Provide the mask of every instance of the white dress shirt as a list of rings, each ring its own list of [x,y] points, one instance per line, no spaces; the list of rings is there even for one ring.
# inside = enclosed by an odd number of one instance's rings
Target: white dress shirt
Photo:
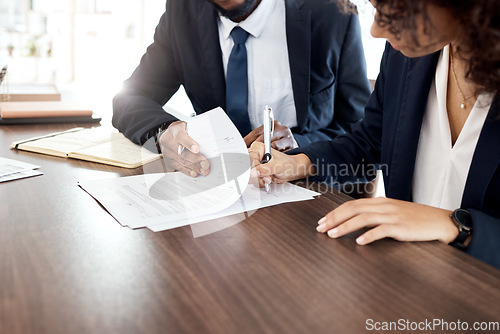
[[[248,112],[252,129],[259,127],[263,124],[263,113],[266,105],[273,108],[275,119],[290,128],[297,126],[297,118],[293,94],[287,44],[285,6],[284,0],[262,0],[252,14],[242,22],[237,23],[219,15],[219,36],[223,59],[224,73],[227,74],[227,66],[229,57],[234,44],[230,34],[235,25],[244,29],[250,34],[246,42],[248,65]]]
[[[449,60],[449,46],[446,46],[441,53],[438,63],[434,80],[431,87],[421,129],[417,152],[415,170],[413,180],[413,202],[420,203],[444,209],[453,210],[460,207],[467,177],[479,136],[495,94],[481,94],[478,98],[470,113],[456,142],[452,145],[450,126],[446,107]]]

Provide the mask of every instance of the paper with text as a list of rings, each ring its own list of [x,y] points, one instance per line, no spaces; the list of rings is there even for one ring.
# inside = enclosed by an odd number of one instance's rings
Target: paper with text
[[[36,169],[40,167],[32,164],[26,163],[19,161],[2,157],[0,157],[0,176],[3,176],[15,173],[31,170]]]
[[[160,224],[153,225],[151,224],[146,227],[155,232],[198,223],[241,213],[253,211],[266,207],[285,203],[309,200],[314,199],[314,196],[318,196],[321,194],[289,183],[284,184],[272,184],[268,194],[264,188],[258,188],[252,185],[248,186],[244,194],[232,205],[226,209],[212,214],[188,219],[167,222]],[[221,230],[215,221],[206,234],[216,230]]]
[[[200,146],[200,152],[210,161],[210,172],[208,176],[200,176],[193,178],[180,173],[173,173],[147,174],[108,180],[80,182],[80,186],[105,206],[108,210],[121,224],[134,228],[170,221],[182,220],[209,214],[225,209],[238,200],[244,192],[248,184],[251,164],[247,149],[243,139],[234,125],[222,109],[218,108],[198,116],[190,118],[188,122],[188,133]]]
[[[41,167],[39,166],[11,159],[0,157],[0,182],[4,182],[16,179],[40,175],[44,173],[37,171],[33,171]]]
[[[251,162],[243,139],[234,125],[222,109],[218,108],[189,119],[187,123],[188,134],[200,145],[200,151],[210,162],[210,172],[208,176],[190,177],[178,172],[172,173],[153,173],[112,179],[78,182],[81,187],[105,207],[108,212],[121,224],[132,228],[149,227],[153,232],[196,223],[237,213],[246,212],[268,206],[289,202],[307,200],[319,194],[291,184],[273,185],[270,194],[249,184]]]
[[[35,176],[43,175],[43,172],[41,172],[37,170],[27,170],[25,171],[19,172],[2,176],[0,176],[0,183],[19,179],[32,177]]]

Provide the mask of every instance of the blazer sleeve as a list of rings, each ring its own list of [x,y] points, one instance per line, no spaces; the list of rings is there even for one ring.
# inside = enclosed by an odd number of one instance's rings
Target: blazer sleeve
[[[473,209],[469,209],[473,222],[473,234],[471,242],[466,251],[469,254],[497,268],[500,268],[500,219],[488,215],[478,210]]]
[[[173,44],[172,37],[172,21],[175,16],[171,11],[171,1],[168,1],[166,11],[161,18],[155,32],[153,44],[149,46],[142,58],[139,65],[133,73],[131,77],[124,82],[124,88],[113,98],[113,113],[112,124],[128,138],[135,143],[142,144],[150,137],[152,131],[158,128],[161,124],[175,121],[176,118],[165,112],[162,107],[180,87],[180,81],[176,72],[176,66],[172,51]]]
[[[324,140],[331,140],[344,133],[351,132],[353,125],[363,118],[365,107],[371,92],[366,70],[366,64],[361,37],[359,20],[357,15],[350,15],[337,64],[332,64],[329,66],[336,67],[336,80],[333,89],[335,89],[334,96],[333,110],[322,110],[321,112],[327,114],[334,112],[333,120],[323,128],[301,134],[293,134],[299,146],[305,146],[313,142]],[[324,104],[330,109],[332,104]],[[314,107],[310,105],[309,108]]]
[[[383,111],[384,89],[387,65],[390,56],[388,45],[382,58],[380,71],[373,91],[365,108],[364,119],[354,125],[351,133],[347,133],[332,140],[315,142],[307,146],[288,151],[287,154],[306,154],[316,168],[317,175],[311,178],[312,181],[324,182],[333,186],[347,182],[365,182],[365,179],[373,179],[376,175],[376,169],[381,160],[381,151],[383,120]],[[354,175],[357,179],[353,180]]]

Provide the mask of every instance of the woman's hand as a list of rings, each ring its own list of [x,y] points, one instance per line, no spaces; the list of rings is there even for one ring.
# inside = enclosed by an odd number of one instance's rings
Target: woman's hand
[[[271,152],[272,158],[267,164],[260,164],[264,155],[264,144],[260,142],[254,142],[249,149],[249,154],[252,160],[252,181],[257,181],[261,187],[266,183],[282,183],[307,177],[315,174],[315,168],[309,159],[305,154],[289,155],[282,153],[274,149]]]
[[[357,244],[364,245],[380,239],[389,237],[401,241],[425,241],[438,240],[447,244],[453,241],[458,236],[458,230],[450,218],[451,211],[415,203],[385,198],[376,198],[372,199],[363,199],[346,202],[318,221],[317,231],[328,234],[330,238],[337,238],[362,228],[372,228],[356,239]]]

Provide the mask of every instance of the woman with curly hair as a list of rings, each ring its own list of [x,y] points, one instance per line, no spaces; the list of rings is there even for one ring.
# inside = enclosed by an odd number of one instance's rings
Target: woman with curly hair
[[[387,198],[363,199],[346,202],[318,221],[317,230],[333,238],[337,238],[361,228],[369,228],[355,240],[361,246],[386,237],[402,241],[424,241],[437,240],[456,247],[500,269],[500,107],[498,103],[500,88],[500,2],[496,0],[380,0],[371,2],[377,10],[371,32],[373,36],[388,39],[374,91],[366,107],[364,120],[357,124],[353,132],[331,141],[318,142],[292,151],[288,154],[273,151],[271,161],[263,165],[258,164],[264,154],[261,143],[254,143],[249,150],[255,164],[254,175],[261,182],[282,182],[308,177],[318,181],[334,183],[339,181],[339,166],[350,166],[353,171],[370,172],[370,167],[382,168]]]

